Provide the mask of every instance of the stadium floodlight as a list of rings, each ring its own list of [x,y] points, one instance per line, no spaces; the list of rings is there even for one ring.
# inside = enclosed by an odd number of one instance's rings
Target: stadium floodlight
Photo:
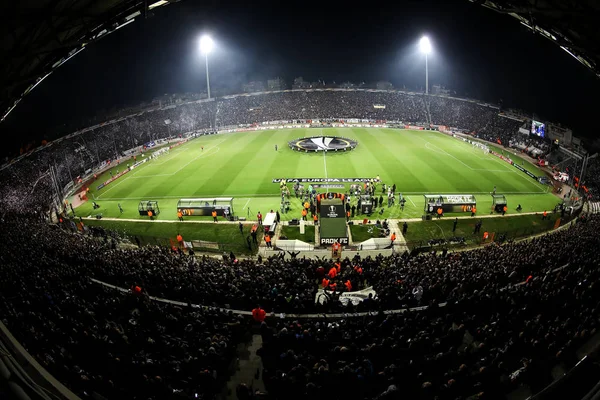
[[[425,36],[420,39],[420,48],[423,53],[427,54],[431,52],[431,43],[428,37]]]
[[[212,50],[214,46],[214,43],[211,37],[207,35],[203,35],[200,39],[200,48],[201,52],[205,55],[206,67],[207,92],[207,98],[210,99],[210,83],[209,78],[208,59],[208,55]]]
[[[421,52],[425,54],[425,63],[426,81],[425,86],[426,84],[426,92],[424,93],[428,94],[428,61],[427,57],[429,53],[430,53],[432,49],[430,39],[426,36],[425,36],[420,39],[420,46]]]
[[[207,54],[211,52],[214,46],[214,43],[211,37],[207,35],[203,35],[200,39],[200,48],[202,52],[202,53]]]

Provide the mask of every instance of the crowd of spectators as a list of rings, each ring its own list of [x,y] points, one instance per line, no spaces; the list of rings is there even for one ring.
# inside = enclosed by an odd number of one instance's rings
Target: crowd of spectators
[[[225,127],[236,127],[254,125],[269,121],[347,120],[393,121],[424,126],[431,124],[457,128],[494,142],[500,141],[505,145],[514,140],[538,147],[544,146],[539,139],[532,137],[527,138],[517,132],[521,122],[499,116],[499,110],[492,106],[454,98],[390,91],[344,90],[299,90],[292,91],[230,96],[207,101],[197,101],[167,106],[105,122],[68,135],[25,154],[0,170],[0,181],[12,181],[11,188],[1,187],[0,200],[4,209],[27,209],[23,203],[14,200],[14,192],[25,194],[32,193],[31,198],[48,199],[44,186],[51,191],[57,186],[61,189],[71,182],[109,161],[113,161],[126,156],[129,149],[142,148],[147,143],[161,139],[188,135],[192,132],[209,132]],[[37,179],[47,173],[52,166],[55,170],[56,185],[43,178],[34,189]]]
[[[261,327],[263,346],[261,353],[265,367],[264,378],[271,395],[277,398],[297,399],[342,397],[391,399],[504,399],[506,394],[526,383],[534,394],[552,382],[552,368],[558,365],[568,370],[577,363],[576,351],[596,333],[600,322],[597,317],[600,295],[596,293],[600,275],[597,266],[600,260],[594,248],[596,230],[600,225],[600,219],[593,217],[568,230],[529,242],[495,247],[443,258],[429,257],[412,259],[423,269],[421,280],[412,283],[425,286],[420,304],[429,304],[428,309],[384,316],[331,320],[266,321]],[[406,297],[410,290],[413,270],[395,267],[392,260],[391,266],[379,269],[373,279],[378,287],[394,284],[401,289],[380,293],[380,304],[398,298],[398,305],[410,305]],[[436,306],[445,291],[452,293],[444,306]],[[515,284],[514,277],[526,275],[523,284]]]
[[[235,356],[235,345],[248,335],[249,320],[224,311],[175,306],[150,301],[139,287],[126,294],[90,282],[85,260],[93,259],[94,254],[108,252],[115,243],[68,233],[53,225],[47,225],[34,220],[5,218],[0,236],[1,249],[0,256],[0,313],[2,320],[29,352],[58,379],[83,398],[92,398],[96,392],[108,399],[194,399],[197,392],[201,398],[212,398],[220,391],[228,377],[229,366]],[[144,265],[148,260],[139,260]]]
[[[492,142],[521,143],[545,150],[543,140],[518,134],[520,122],[499,116],[496,108],[463,100],[397,92],[355,91],[295,91],[291,92],[236,96],[170,106],[98,125],[56,141],[25,156],[0,170],[0,205],[3,228],[0,233],[0,315],[7,326],[37,360],[84,399],[98,393],[108,398],[153,399],[216,397],[227,380],[236,345],[250,335],[252,320],[226,309],[248,310],[257,306],[276,314],[371,311],[372,315],[359,318],[305,319],[297,321],[268,317],[260,327],[263,338],[264,379],[271,398],[412,398],[416,399],[499,398],[523,382],[537,391],[551,381],[549,369],[558,362],[570,368],[576,359],[574,350],[597,331],[599,310],[597,234],[600,218],[583,216],[575,226],[530,241],[489,246],[472,252],[347,258],[338,262],[315,258],[284,258],[282,252],[261,260],[197,257],[161,248],[124,246],[115,236],[97,229],[93,236],[72,231],[68,222],[52,226],[42,221],[55,191],[106,161],[123,157],[126,151],[152,141],[227,126],[240,126],[278,120],[361,119],[444,125],[459,128]],[[356,305],[339,301],[338,294],[371,287],[376,295]],[[589,165],[587,185],[595,195],[600,168],[594,158]],[[149,295],[210,307],[197,308],[149,301]],[[380,311],[419,306],[427,309],[386,316]],[[90,277],[131,290],[125,294],[90,281]],[[31,217],[14,216],[27,211]],[[324,288],[334,290],[323,296]]]
[[[585,185],[588,190],[588,199],[595,202],[600,201],[600,160],[597,155],[593,158],[588,158],[587,169],[585,174],[585,178],[582,182],[582,185]]]
[[[31,353],[58,378],[86,399],[95,392],[110,398],[152,399],[212,397],[222,389],[237,346],[250,332],[251,318],[223,310],[230,308],[248,311],[258,304],[271,315],[262,323],[264,379],[271,398],[329,398],[333,397],[388,398],[447,399],[464,398],[481,393],[478,398],[496,398],[526,382],[535,392],[550,382],[549,368],[560,362],[568,369],[576,361],[575,350],[597,331],[600,293],[597,289],[599,256],[595,246],[600,217],[583,217],[572,227],[529,241],[490,246],[476,251],[431,255],[400,255],[345,259],[340,262],[315,258],[282,258],[280,253],[265,259],[237,261],[235,256],[221,259],[191,256],[156,247],[124,246],[104,231],[89,236],[69,230],[69,224],[49,225],[37,220],[5,217],[0,235],[0,312],[4,322]],[[315,305],[315,297],[325,279],[345,292],[347,280],[354,290],[372,285],[377,295],[358,306],[342,304],[333,293],[323,305]],[[281,313],[336,312],[373,311],[369,317],[285,320],[277,318]],[[386,316],[379,311],[426,305],[426,310]],[[147,294],[181,301],[189,306],[183,307],[149,301]],[[132,290],[124,294],[91,282],[90,277]],[[191,307],[189,303],[215,307]]]
[[[474,291],[491,290],[524,281],[527,277],[546,273],[548,260],[552,260],[552,266],[563,265],[573,259],[572,255],[564,250],[565,246],[582,255],[586,248],[591,248],[595,237],[580,239],[576,227],[527,242],[511,243],[468,252],[461,252],[446,256],[424,254],[411,256],[407,253],[388,257],[361,258],[358,254],[337,262],[315,258],[284,258],[284,251],[269,258],[258,260],[237,260],[228,256],[224,260],[207,257],[197,258],[178,253],[174,255],[169,249],[142,248],[135,251],[114,249],[80,261],[89,266],[90,276],[121,287],[141,285],[150,293],[159,297],[212,306],[242,309],[249,304],[260,304],[267,310],[278,313],[354,311],[395,309],[462,300],[464,296]],[[372,286],[379,298],[354,307],[351,303],[345,307],[336,298],[340,293],[365,289]],[[314,301],[320,294],[319,289],[335,290],[323,303]],[[141,265],[139,259],[147,260]]]
[[[451,127],[468,130],[470,132],[478,132],[486,127],[489,121],[499,114],[499,109],[469,101],[464,101],[453,98],[433,96],[427,96],[426,101],[431,117],[432,123],[445,125]]]
[[[266,121],[325,119],[361,119],[399,121],[407,123],[428,123],[428,118],[422,96],[397,92],[336,91],[293,91],[295,92],[268,93],[233,97],[223,101],[217,101],[217,107],[216,120],[217,126],[232,126],[244,124],[254,124]]]

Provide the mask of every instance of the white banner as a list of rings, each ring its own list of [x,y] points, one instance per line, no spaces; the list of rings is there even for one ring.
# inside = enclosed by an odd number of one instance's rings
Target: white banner
[[[348,292],[344,292],[339,294],[339,300],[343,305],[347,305],[350,300],[353,305],[357,305],[369,297],[370,293],[374,299],[377,295],[372,286],[359,291]],[[334,292],[328,291],[330,290],[319,289],[315,297],[315,303],[323,304],[327,299]]]

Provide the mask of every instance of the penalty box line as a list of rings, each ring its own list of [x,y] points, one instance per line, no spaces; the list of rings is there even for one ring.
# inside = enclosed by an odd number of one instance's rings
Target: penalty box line
[[[164,174],[142,175],[133,175],[128,178],[134,179],[158,177],[171,176],[175,175],[186,167],[193,162],[203,157],[207,157],[215,154],[220,151],[220,147],[216,146],[218,147],[213,147],[197,156],[187,163],[174,172],[169,174]],[[155,165],[163,165],[161,164],[152,164]],[[210,152],[215,149],[217,151]]]
[[[108,192],[129,179],[151,178],[159,176],[172,176],[176,174],[193,162],[203,156],[209,156],[218,153],[220,149],[217,145],[228,139],[228,137],[226,137],[209,149],[208,149],[206,153],[203,152],[171,174],[142,175],[136,175],[139,171],[139,170],[133,173],[125,178],[121,181],[110,187],[105,191],[97,196],[97,200],[111,200],[109,199],[102,199],[103,196]],[[147,162],[143,166],[155,165],[157,164]],[[211,150],[216,148],[218,151],[208,154]]]

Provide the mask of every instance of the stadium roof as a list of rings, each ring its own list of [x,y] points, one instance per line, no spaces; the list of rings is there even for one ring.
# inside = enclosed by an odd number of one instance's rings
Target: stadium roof
[[[88,45],[106,36],[112,32],[132,22],[137,18],[143,18],[154,8],[178,1],[177,0],[19,0],[2,2],[0,6],[0,79],[0,121],[4,120],[21,99],[58,67],[81,51]]]
[[[552,41],[592,71],[600,79],[600,30],[598,26],[600,19],[600,1],[594,0],[469,0],[472,2],[501,13],[510,15],[518,20],[521,24]]]

